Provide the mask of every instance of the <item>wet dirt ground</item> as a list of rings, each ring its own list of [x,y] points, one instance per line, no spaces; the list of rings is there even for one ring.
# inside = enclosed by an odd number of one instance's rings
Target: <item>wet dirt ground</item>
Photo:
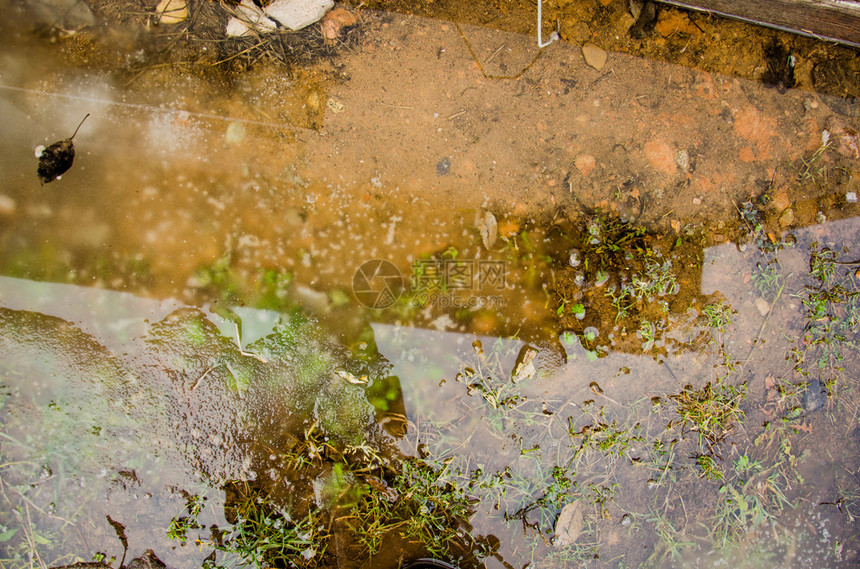
[[[767,327],[768,314],[749,284],[761,258],[736,243],[750,240],[751,226],[741,221],[745,203],[755,202],[762,224],[756,236],[773,245],[791,233],[805,252],[814,240],[856,256],[858,172],[857,117],[845,112],[845,100],[812,91],[812,64],[801,65],[799,88],[783,90],[760,83],[761,62],[737,64],[732,72],[677,56],[669,61],[639,57],[661,50],[710,61],[705,45],[714,37],[670,11],[655,36],[625,50],[577,27],[562,26],[562,39],[541,51],[521,18],[511,32],[471,25],[470,18],[434,19],[408,14],[360,10],[360,37],[333,58],[287,72],[280,64],[260,62],[237,74],[179,68],[145,60],[146,31],[123,36],[88,32],[39,42],[9,19],[0,70],[2,100],[0,266],[4,275],[40,281],[65,282],[202,306],[242,304],[266,271],[289,275],[288,295],[332,324],[343,342],[369,321],[402,386],[404,411],[415,429],[399,445],[414,455],[421,441],[437,441],[440,455],[468,448],[458,456],[496,471],[521,463],[530,444],[544,447],[544,458],[569,451],[565,437],[591,421],[664,426],[638,398],[672,395],[689,382],[701,387],[729,351],[747,367],[735,379],[749,382],[749,435],[732,443],[729,461],[743,457],[764,424],[778,415],[777,379],[791,376],[784,362],[801,304],[792,300]],[[577,290],[569,250],[584,247],[588,222],[606,217],[646,228],[649,242],[689,274],[655,352],[674,359],[653,358],[605,307],[581,322],[564,309],[565,293]],[[788,513],[771,545],[754,538],[739,548],[767,552],[783,567],[813,567],[825,556],[832,567],[851,566],[858,544],[853,516],[816,508],[834,497],[827,492],[856,476],[856,446],[837,447],[829,457],[814,441],[855,436],[846,425],[856,425],[856,353],[846,361],[848,394],[839,409],[804,424],[796,447],[810,450],[799,470],[814,484],[802,488],[796,532]],[[688,482],[651,492],[650,474],[587,456],[580,465],[592,490],[634,483],[642,488],[586,515],[587,538],[600,546],[602,562],[684,564],[708,546],[674,555],[655,546],[653,526],[685,520],[686,538],[701,539],[707,519],[693,504],[708,491]],[[357,267],[372,259],[387,259],[416,290],[422,260],[504,264],[504,287],[462,287],[459,298],[491,297],[493,303],[464,311],[445,293],[434,303],[380,312],[358,307],[352,296]],[[475,356],[471,338],[480,335],[488,347],[492,338],[516,338],[499,352],[504,377],[522,361],[525,344],[540,346],[538,381],[523,388],[529,414],[544,404],[545,432],[497,411],[455,379]],[[486,566],[553,563],[553,549],[536,547],[523,528],[503,524],[488,502],[472,522],[482,535],[496,534],[504,543]],[[74,140],[77,152],[73,168],[54,183],[40,185],[33,148],[67,138],[86,113],[91,115]],[[701,322],[686,313],[718,298],[727,299],[736,314],[733,330],[705,349],[692,341]],[[144,481],[156,498],[174,506],[184,501],[164,488],[193,485],[186,465],[173,464],[184,475]],[[600,70],[585,63],[579,42],[588,39],[610,50]],[[157,523],[143,514],[136,555],[150,547]],[[564,331],[584,335],[593,324],[601,340],[565,347]],[[784,252],[785,274],[807,271],[809,258]],[[519,437],[501,445],[488,420],[505,422]],[[31,302],[13,306],[8,292],[1,298],[7,310],[40,311]],[[80,324],[85,318],[54,308],[45,313]],[[587,408],[588,398],[608,403],[608,417]],[[822,548],[785,546],[821,537],[828,532]],[[547,6],[547,22],[577,6]],[[422,440],[420,422],[427,417],[438,433]],[[162,550],[160,556],[177,564],[191,557]],[[641,552],[629,546],[632,538],[648,543]],[[756,352],[762,336],[773,349]],[[154,322],[165,316],[161,309],[145,317]],[[693,501],[670,502],[676,491]],[[389,338],[392,323],[408,325]],[[816,478],[823,463],[831,474]],[[117,60],[115,46],[129,50]],[[665,502],[649,509],[655,495]]]

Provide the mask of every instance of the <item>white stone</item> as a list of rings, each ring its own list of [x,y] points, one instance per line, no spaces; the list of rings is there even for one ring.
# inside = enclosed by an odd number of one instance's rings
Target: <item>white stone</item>
[[[277,28],[277,24],[266,16],[261,9],[254,4],[251,0],[244,0],[237,7],[233,8],[234,17],[229,19],[226,29],[226,34],[231,37],[239,37],[247,35],[254,32],[259,33],[265,33],[273,31]]]
[[[770,311],[771,307],[769,303],[763,298],[757,297],[754,302],[756,308],[762,317],[766,316]]]
[[[275,0],[265,10],[267,15],[284,26],[294,31],[299,30],[321,19],[334,5],[334,0]]]
[[[9,217],[13,216],[16,212],[17,207],[14,199],[9,196],[5,195],[0,195],[0,216],[5,217]]]
[[[242,142],[246,136],[246,130],[243,124],[238,122],[231,122],[226,129],[225,138],[225,142],[229,145],[236,145]]]
[[[853,191],[848,191],[850,192],[846,192],[845,197],[847,203],[856,203],[858,202],[858,198],[857,193]]]
[[[155,9],[158,16],[158,23],[167,25],[179,23],[187,19],[188,15],[188,8],[186,0],[162,0]]]
[[[479,225],[479,229],[483,244],[487,250],[491,250],[496,241],[498,232],[496,218],[491,212],[487,211],[484,216]]]

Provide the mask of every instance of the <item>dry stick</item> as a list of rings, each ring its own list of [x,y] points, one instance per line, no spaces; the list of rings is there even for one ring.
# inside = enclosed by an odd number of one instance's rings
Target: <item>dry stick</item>
[[[39,554],[31,536],[32,532],[32,524],[29,510],[29,506],[25,502],[25,511],[27,518],[27,527],[25,530],[25,535],[30,546],[31,550],[29,553],[31,568],[34,555],[42,569],[47,569],[46,565]]]
[[[30,499],[13,486],[9,485],[7,481],[6,485],[11,489],[15,491],[22,499],[28,503],[42,514],[46,516],[60,521],[68,525],[75,526],[75,524],[71,521],[59,516],[51,514],[39,507]],[[0,483],[4,483],[1,479]]]
[[[238,324],[234,322],[235,330],[235,342],[241,355],[248,357],[252,357],[257,359],[264,364],[269,362],[262,356],[258,354],[251,352],[244,351],[241,344],[239,326]]]
[[[0,478],[0,493],[13,512],[17,520],[24,531],[24,535],[28,543],[30,550],[28,556],[30,563],[30,568],[32,569],[33,565],[33,556],[35,555],[38,560],[39,557],[36,549],[30,534],[30,527],[28,524],[25,528],[24,521],[21,517],[20,512],[16,510],[6,494],[4,487],[4,481]],[[44,569],[44,565],[39,558],[39,560]],[[29,510],[27,510],[28,518],[29,521]],[[7,482],[5,485],[11,487]]]
[[[227,62],[264,45],[265,44],[270,42],[272,40],[262,40],[257,43],[233,55],[226,58],[213,63],[209,64],[210,67],[222,64]]]
[[[787,283],[787,281],[791,274],[789,274],[786,279],[780,287],[768,312],[765,316],[760,328],[747,356],[741,365],[743,368],[748,363],[755,349],[758,345],[761,339],[765,327],[773,310],[774,306],[779,299]]]
[[[503,44],[493,52],[487,59],[485,63],[489,62],[501,52],[506,46],[507,45]]]
[[[517,79],[525,73],[538,59],[544,53],[541,49],[534,57],[521,71],[514,75],[491,75],[486,72],[477,57],[458,22],[452,18],[465,45],[470,54],[484,77],[488,79]]]

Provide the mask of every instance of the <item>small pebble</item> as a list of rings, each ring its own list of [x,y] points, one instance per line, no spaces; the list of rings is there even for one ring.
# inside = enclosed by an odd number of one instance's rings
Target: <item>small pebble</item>
[[[695,205],[699,205],[702,203],[702,199],[698,197],[694,197],[692,201],[693,204]]]
[[[188,15],[188,6],[186,0],[162,0],[155,9],[158,16],[158,23],[167,25],[179,23],[187,19]]]
[[[681,170],[685,172],[689,170],[690,165],[689,160],[689,153],[685,150],[681,150],[676,153],[675,157],[675,161],[678,166]]]
[[[10,217],[14,215],[16,211],[16,203],[14,199],[8,196],[4,195],[0,195],[0,216],[5,217]]]
[[[243,124],[238,122],[231,122],[226,129],[225,138],[225,142],[229,145],[235,145],[241,143],[246,136],[246,130]]]
[[[445,157],[437,163],[436,168],[437,176],[444,176],[450,173],[451,167],[451,162],[449,158]]]
[[[581,264],[580,252],[578,250],[574,249],[570,251],[569,258],[569,262],[570,266],[576,268]]]
[[[606,51],[591,43],[583,45],[582,50],[583,54],[586,64],[587,64],[597,70],[599,70],[603,68],[607,60],[608,55]]]
[[[846,192],[845,198],[847,203],[857,203],[858,201],[857,193],[853,191],[848,191],[850,192]]]
[[[582,154],[577,156],[574,162],[574,164],[578,171],[584,176],[588,176],[594,169],[596,165],[596,161],[595,157],[589,154]]]
[[[781,227],[785,228],[790,226],[794,222],[795,218],[795,214],[791,208],[789,208],[782,213],[779,219],[779,223]]]
[[[828,394],[826,386],[817,378],[813,378],[808,384],[806,389],[803,394],[802,399],[802,403],[803,407],[807,413],[812,413],[822,408],[826,405],[828,398]]]
[[[760,297],[755,299],[754,303],[761,316],[765,316],[769,313],[771,308],[769,303],[763,298]]]

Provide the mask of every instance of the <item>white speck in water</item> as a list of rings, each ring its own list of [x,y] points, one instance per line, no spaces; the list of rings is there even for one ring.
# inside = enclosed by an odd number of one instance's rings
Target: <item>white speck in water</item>
[[[36,158],[40,158],[45,150],[45,146],[43,145],[37,145],[34,150],[35,156]]]
[[[391,245],[394,243],[395,229],[397,222],[402,220],[402,218],[398,216],[391,216],[388,228],[388,232],[386,238],[386,244]]]

